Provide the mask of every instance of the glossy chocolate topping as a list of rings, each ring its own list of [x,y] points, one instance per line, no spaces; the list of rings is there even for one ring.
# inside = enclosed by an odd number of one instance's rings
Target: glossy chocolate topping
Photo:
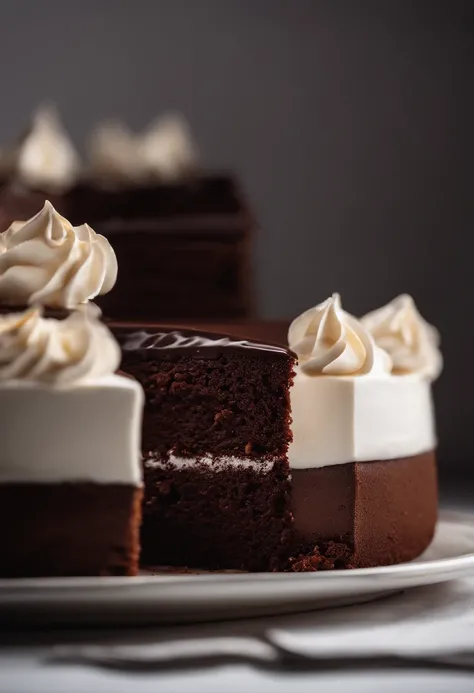
[[[217,358],[225,352],[257,351],[267,355],[275,354],[288,355],[294,355],[288,349],[272,344],[255,342],[243,339],[238,339],[229,335],[181,328],[161,327],[152,332],[143,330],[130,333],[116,335],[120,342],[123,351],[138,351],[144,354],[149,352],[151,359],[154,351],[160,351],[160,358],[172,359],[187,356],[212,359]]]

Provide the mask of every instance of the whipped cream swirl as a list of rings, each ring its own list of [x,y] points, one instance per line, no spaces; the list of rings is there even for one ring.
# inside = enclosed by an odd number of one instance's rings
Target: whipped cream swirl
[[[378,345],[390,354],[393,364],[392,373],[397,374],[417,373],[433,380],[440,375],[443,363],[441,354],[439,350],[440,337],[438,331],[421,317],[411,296],[405,294],[399,296],[387,305],[364,316],[361,321],[364,326],[372,335]]]
[[[122,123],[118,121],[111,121],[99,125],[92,135],[89,148],[90,165],[92,176],[105,185],[117,186],[121,184],[137,184],[147,179],[149,175],[148,165],[141,154],[137,137]]]
[[[39,109],[34,116],[32,126],[19,145],[13,156],[14,175],[20,182],[29,187],[55,191],[65,190],[74,184],[80,172],[80,166],[79,157],[70,139],[61,124],[58,116],[54,109],[44,107]]]
[[[115,121],[109,121],[98,126],[92,135],[89,150],[91,175],[105,185],[117,186],[121,184],[134,184],[149,183],[155,180],[172,182],[180,179],[196,166],[197,150],[191,135],[189,126],[180,115],[172,114],[163,117],[152,123],[146,131],[140,134],[135,134],[122,123]]]
[[[197,158],[197,149],[191,135],[190,129],[186,121],[179,114],[171,114],[157,119],[139,139],[139,150],[150,171],[151,176],[169,182],[180,179],[195,167]]]
[[[114,251],[105,237],[96,233],[86,224],[74,228],[64,217],[57,213],[53,206],[47,201],[41,211],[31,219],[23,224],[16,222],[0,235],[0,304],[20,306],[38,303],[49,307],[70,309],[109,291],[115,285],[117,274],[117,263]]]
[[[79,311],[73,313],[64,320],[46,319],[42,317],[40,309],[34,308],[21,313],[8,314],[0,317],[0,382],[15,380],[31,381],[61,387],[92,380],[114,373],[119,366],[121,354],[119,346],[110,332],[95,316],[93,312]]]
[[[370,373],[389,373],[391,368],[390,358],[382,349],[378,348],[371,336],[356,318],[342,310],[340,296],[336,292],[331,298],[304,313],[294,320],[290,326],[288,336],[289,347],[297,354],[300,369],[308,375],[362,375]]]

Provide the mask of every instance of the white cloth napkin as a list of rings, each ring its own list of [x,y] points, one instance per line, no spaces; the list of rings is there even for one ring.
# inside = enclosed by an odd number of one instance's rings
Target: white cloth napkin
[[[313,657],[374,655],[433,656],[470,652],[474,655],[474,577],[437,586],[412,589],[388,599],[384,599],[368,604],[303,616],[287,619],[286,623],[269,628],[268,634],[271,641],[295,653]]]
[[[52,661],[69,661],[124,668],[171,668],[183,665],[193,666],[205,659],[231,659],[268,665],[291,662],[381,658],[446,660],[453,656],[462,657],[474,667],[474,577],[437,586],[412,589],[398,595],[363,605],[303,613],[295,615],[142,631],[97,639],[94,645],[72,645],[56,647],[52,652]],[[51,662],[51,650],[48,657]]]

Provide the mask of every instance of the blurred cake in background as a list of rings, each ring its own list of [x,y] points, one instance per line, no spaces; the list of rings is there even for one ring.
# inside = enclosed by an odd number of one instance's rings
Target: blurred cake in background
[[[0,223],[7,224],[17,220],[27,220],[39,211],[47,197],[63,213],[67,212],[64,198],[67,193],[76,183],[81,172],[82,166],[79,156],[71,140],[62,125],[57,112],[53,106],[46,105],[37,109],[27,130],[14,145],[3,149],[0,158]]]
[[[81,162],[56,113],[50,107],[37,110],[27,134],[0,159],[0,224],[4,230],[12,221],[28,219],[41,209],[46,198],[75,226],[87,222],[112,241],[121,269],[121,275],[113,293],[98,300],[106,318],[120,320],[245,319],[253,313],[253,278],[251,255],[255,222],[240,188],[232,175],[225,173],[206,173],[198,167],[197,150],[185,121],[177,114],[159,119],[143,133],[135,134],[118,121],[100,124],[90,138],[87,162]]]
[[[252,299],[250,246],[253,228],[252,216],[235,181],[227,175],[206,175],[198,170],[196,149],[185,122],[177,116],[160,119],[141,135],[135,136],[120,124],[105,124],[96,131],[91,142],[89,185],[94,186],[98,200],[107,199],[107,204],[90,211],[102,233],[109,237],[116,251],[124,281],[118,283],[114,294],[104,299],[101,304],[106,315],[123,319],[143,318],[174,319],[201,318],[243,318],[252,312]],[[85,208],[78,195],[75,201],[78,210]],[[84,194],[90,199],[90,190]]]
[[[100,311],[91,301],[114,286],[118,272],[115,254],[107,239],[85,224],[75,227],[46,201],[40,211],[26,222],[14,222],[0,236],[0,405],[3,409],[0,424],[0,543],[2,550],[0,577],[91,575],[134,575],[138,568],[142,489],[139,447],[143,393],[136,380],[117,373],[121,351],[111,332],[100,320]]]

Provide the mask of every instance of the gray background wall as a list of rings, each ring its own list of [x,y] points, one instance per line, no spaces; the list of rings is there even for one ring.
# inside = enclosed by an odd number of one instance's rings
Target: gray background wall
[[[472,199],[474,23],[473,1],[335,0],[85,0],[1,1],[0,6],[0,144],[19,134],[36,105],[47,98],[56,102],[72,135],[80,144],[98,118],[121,115],[137,129],[161,112],[175,108],[188,116],[206,165],[234,167],[241,176],[262,224],[255,255],[260,309],[264,317],[291,316],[339,289],[348,310],[359,314],[405,291],[414,294],[421,311],[442,330],[446,367],[437,389],[442,459],[451,468],[474,468],[474,379],[470,365],[474,349],[472,233],[474,214]]]

